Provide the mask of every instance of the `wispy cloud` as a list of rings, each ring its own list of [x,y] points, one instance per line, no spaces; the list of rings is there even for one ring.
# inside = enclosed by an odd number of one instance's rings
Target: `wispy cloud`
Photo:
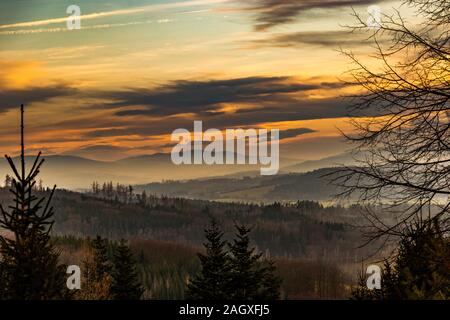
[[[316,132],[315,130],[308,128],[291,128],[293,129],[282,130],[280,133],[280,138],[281,140],[285,139],[298,137],[298,136],[310,133],[312,133]]]
[[[81,20],[89,20],[101,18],[106,17],[122,15],[129,15],[147,12],[152,12],[170,9],[182,8],[186,7],[208,5],[212,5],[227,2],[231,0],[193,0],[191,1],[185,1],[172,3],[162,4],[157,4],[134,8],[117,10],[102,12],[86,14],[80,16]],[[49,19],[32,21],[15,23],[11,24],[0,25],[0,29],[5,29],[29,27],[45,26],[55,24],[64,23],[67,21],[67,17],[60,17],[58,18],[53,18]]]
[[[208,9],[202,9],[200,10],[194,10],[181,12],[180,14],[194,14],[203,13],[210,12],[210,10]]]
[[[55,28],[46,28],[30,29],[8,30],[0,31],[0,35],[12,35],[31,34],[50,33],[61,32],[65,32],[72,31],[65,27],[57,27]],[[150,21],[140,21],[123,23],[103,24],[94,25],[88,26],[84,26],[82,30],[104,29],[131,26],[146,24],[150,24],[154,22],[149,20]],[[172,22],[173,20],[166,19],[164,20],[158,20],[155,22],[160,23],[164,22],[165,23]]]
[[[295,22],[300,15],[310,10],[317,9],[330,9],[363,5],[368,5],[387,0],[248,0],[245,10],[255,14],[255,30],[263,31],[278,25]]]
[[[223,104],[247,103],[246,104],[258,103],[272,99],[283,100],[285,94],[292,94],[328,88],[330,84],[321,84],[299,83],[287,77],[250,77],[244,78],[202,81],[191,81],[179,80],[154,89],[138,88],[120,92],[106,92],[104,96],[118,102],[112,103],[112,107],[133,106],[142,106],[146,108],[122,111],[117,114],[122,116],[135,115],[153,115],[166,116],[187,113],[202,115],[222,113]]]
[[[77,90],[66,86],[61,84],[45,87],[36,87],[24,89],[4,89],[0,88],[0,101],[2,101],[2,105],[0,107],[0,113],[6,111],[10,109],[15,108],[21,104],[29,104],[35,102],[40,102],[47,101],[53,98],[74,95],[77,91]]]
[[[220,128],[234,126],[244,126],[273,121],[278,121],[342,117],[346,115],[349,102],[338,98],[324,98],[327,92],[335,92],[345,88],[345,84],[338,82],[301,82],[297,79],[286,77],[250,77],[230,79],[197,81],[180,80],[168,83],[165,85],[149,89],[139,88],[122,91],[92,92],[93,96],[109,101],[96,106],[86,106],[89,110],[102,109],[111,109],[116,117],[131,120],[148,121],[158,121],[150,126],[146,125],[138,128],[134,125],[135,133],[144,134],[154,134],[159,126],[159,119],[166,117],[171,117],[169,122],[163,121],[165,129],[174,125],[186,125],[192,120],[192,116],[203,119],[215,127]],[[117,131],[98,133],[101,135],[110,133],[116,135]]]
[[[302,47],[305,45],[317,46],[334,48],[347,47],[355,47],[363,45],[367,45],[370,34],[359,33],[346,30],[328,30],[326,31],[304,31],[287,33],[273,34],[270,36],[263,39],[252,40],[245,42],[250,48],[271,47]]]

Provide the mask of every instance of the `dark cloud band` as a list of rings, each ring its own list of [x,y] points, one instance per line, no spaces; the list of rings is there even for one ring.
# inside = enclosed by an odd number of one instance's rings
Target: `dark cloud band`
[[[248,5],[247,10],[255,13],[255,29],[261,31],[266,30],[275,26],[294,22],[302,14],[313,9],[330,9],[342,7],[347,7],[365,5],[370,5],[384,0],[247,0]]]
[[[3,112],[13,108],[16,108],[22,104],[30,104],[34,102],[43,102],[53,98],[72,95],[76,93],[75,89],[61,85],[45,87],[39,87],[23,89],[4,89],[0,88],[0,112]]]

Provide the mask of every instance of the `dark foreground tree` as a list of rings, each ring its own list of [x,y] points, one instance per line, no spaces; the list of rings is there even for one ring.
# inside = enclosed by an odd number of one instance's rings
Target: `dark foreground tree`
[[[98,236],[94,240],[89,240],[88,244],[87,253],[83,261],[82,283],[81,288],[78,292],[76,292],[75,298],[82,300],[111,300],[112,266],[108,251],[108,240]]]
[[[101,281],[106,275],[111,275],[112,271],[112,265],[109,258],[108,249],[108,240],[98,236],[93,240],[91,242],[91,246],[93,250],[93,272],[92,276],[94,281]]]
[[[349,135],[350,140],[356,143],[359,152],[357,157],[360,163],[341,172],[339,181],[345,188],[344,195],[354,194],[359,196],[361,201],[369,205],[381,202],[389,204],[390,215],[381,216],[375,212],[369,210],[366,215],[370,229],[369,238],[373,239],[382,236],[401,236],[410,222],[424,220],[422,214],[431,206],[431,216],[441,222],[441,232],[450,231],[449,201],[450,189],[449,178],[450,148],[450,2],[446,0],[404,0],[404,5],[414,8],[417,15],[412,24],[402,17],[399,10],[390,15],[383,14],[378,28],[368,25],[366,19],[355,14],[358,22],[351,30],[355,32],[366,32],[376,49],[373,55],[378,64],[358,58],[350,52],[346,53],[356,65],[350,72],[354,80],[348,83],[360,85],[361,94],[354,96],[355,104],[353,109],[355,133]]]
[[[449,287],[448,278],[448,233],[450,229],[450,185],[449,181],[450,151],[450,2],[446,0],[403,0],[404,7],[409,6],[415,10],[416,18],[408,22],[397,9],[391,14],[382,14],[380,23],[376,27],[367,24],[366,19],[355,13],[357,24],[351,27],[353,32],[366,32],[376,51],[371,56],[375,60],[369,61],[357,57],[350,52],[345,52],[355,65],[351,72],[353,79],[348,84],[360,86],[359,94],[354,96],[353,123],[355,131],[347,136],[355,144],[358,163],[340,172],[335,180],[344,188],[341,196],[357,196],[366,209],[363,213],[368,223],[363,225],[368,242],[381,238],[386,241],[400,239],[399,248],[395,255],[392,263],[386,263],[382,276],[382,290],[366,290],[364,280],[354,294],[354,298],[411,299],[425,299],[448,298],[448,290],[443,290],[442,284]]]
[[[50,241],[50,232],[54,222],[53,218],[54,212],[50,204],[56,185],[52,190],[47,201],[43,198],[37,198],[34,194],[34,186],[41,166],[44,160],[40,158],[41,153],[39,153],[27,174],[26,170],[24,140],[24,123],[23,118],[24,112],[22,104],[21,109],[21,146],[20,169],[17,168],[12,159],[8,156],[5,156],[14,174],[11,183],[11,191],[14,196],[14,203],[7,212],[1,205],[0,226],[10,232],[11,236],[0,236],[0,277],[0,299],[7,299],[30,300],[59,299],[64,298],[67,293],[65,267],[58,262],[59,255]]]
[[[438,223],[434,220],[429,220],[421,224],[416,224],[406,232],[404,237],[400,241],[398,253],[392,263],[385,261],[384,268],[382,274],[382,284],[381,289],[368,290],[365,282],[362,278],[359,285],[352,294],[353,299],[366,299],[375,300],[387,299],[391,300],[404,299],[450,299],[450,239],[443,236]]]
[[[229,245],[231,254],[231,280],[230,284],[231,288],[231,298],[238,300],[274,300],[279,298],[280,292],[280,279],[274,274],[275,267],[272,261],[262,260],[262,253],[255,253],[255,248],[250,248],[250,239],[249,234],[252,230],[245,226],[236,225],[236,237],[233,241],[233,243]]]
[[[136,300],[140,299],[143,293],[143,289],[141,285],[136,267],[136,262],[130,249],[125,240],[121,240],[114,255],[114,267],[112,275],[112,280],[111,293],[112,299],[121,300]]]
[[[205,231],[206,242],[204,244],[206,254],[199,253],[198,256],[201,263],[201,272],[188,284],[187,297],[189,299],[222,300],[230,298],[230,263],[227,251],[227,242],[223,238],[223,233],[220,229],[216,221],[213,219],[210,226]]]
[[[271,260],[262,259],[262,254],[255,253],[255,249],[250,247],[250,239],[249,234],[251,230],[244,226],[236,225],[236,238],[231,245],[223,239],[224,234],[219,227],[216,221],[213,219],[209,228],[205,230],[206,241],[204,244],[206,250],[206,254],[198,254],[202,267],[201,272],[188,284],[187,299],[218,300],[274,300],[279,298],[281,281],[275,274],[276,269],[274,264]]]

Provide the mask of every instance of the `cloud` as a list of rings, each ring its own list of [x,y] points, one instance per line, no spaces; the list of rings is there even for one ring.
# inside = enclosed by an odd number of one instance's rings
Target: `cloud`
[[[107,17],[125,15],[129,16],[129,15],[147,12],[159,11],[163,10],[181,8],[195,6],[209,5],[222,3],[230,1],[228,0],[195,0],[191,1],[184,1],[171,3],[161,4],[156,4],[145,6],[127,9],[122,9],[103,12],[92,13],[88,14],[84,14],[80,16],[81,20],[89,20]],[[30,27],[43,26],[55,24],[66,23],[67,19],[67,15],[66,17],[53,18],[49,19],[30,21],[10,24],[0,25],[0,29],[7,29],[25,27]]]
[[[78,125],[86,129],[82,135],[86,139],[125,136],[146,137],[166,135],[179,128],[185,128],[192,131],[193,120],[202,120],[205,130],[211,128],[223,129],[230,128],[256,128],[265,123],[300,120],[347,117],[350,101],[335,97],[345,85],[339,82],[325,81],[314,79],[303,81],[288,77],[251,77],[234,79],[192,81],[182,80],[172,82],[150,89],[139,88],[122,91],[111,91],[86,93],[92,98],[99,98],[106,103],[82,106],[87,110],[110,109],[115,116],[104,120],[96,119],[89,121],[83,120],[82,123],[59,124],[58,127]],[[285,138],[312,132],[305,128],[282,133]]]
[[[35,87],[24,89],[10,89],[0,88],[0,100],[2,103],[0,106],[0,113],[16,107],[20,106],[20,104],[30,104],[34,102],[41,102],[46,101],[53,98],[72,95],[77,92],[77,90],[63,85],[53,85],[55,86],[41,87]]]
[[[4,31],[0,31],[0,35],[9,35],[32,34],[48,33],[65,32],[74,32],[66,27],[57,27],[55,28],[48,28],[30,29],[8,30]],[[83,26],[81,30],[105,29],[123,27],[139,25],[146,24],[151,24],[153,21],[137,21],[135,22],[120,23],[106,24],[100,24],[87,26]]]
[[[121,136],[125,136],[130,134],[129,130],[125,128],[112,128],[114,129],[109,129],[95,130],[88,133],[84,135],[84,137],[89,138],[100,138],[104,137]]]
[[[248,0],[247,3],[249,3],[247,10],[255,13],[255,29],[259,31],[263,31],[278,25],[292,23],[302,14],[310,10],[317,9],[332,9],[342,7],[347,7],[363,5],[368,5],[382,1],[383,0]]]
[[[233,121],[238,124],[253,123],[273,122],[297,120],[307,120],[327,118],[336,118],[349,116],[349,108],[353,102],[339,97],[332,97],[334,98],[312,99],[305,98],[301,99],[295,99],[291,101],[286,101],[282,103],[271,103],[259,109],[250,108],[248,109],[241,109],[231,118],[226,118]]]
[[[0,29],[7,29],[23,27],[30,27],[45,26],[55,24],[67,23],[67,16],[65,17],[55,18],[49,19],[32,21],[15,23],[11,24],[0,25]],[[81,20],[87,20],[118,15],[137,13],[143,11],[140,9],[130,9],[126,10],[119,10],[106,12],[102,12],[83,15],[79,16]]]
[[[179,128],[185,128],[192,131],[193,120],[203,120],[205,130],[211,128],[225,129],[230,128],[257,128],[269,123],[287,121],[346,117],[348,112],[349,101],[334,97],[346,85],[339,82],[325,81],[314,79],[300,81],[290,77],[248,77],[233,79],[192,81],[182,80],[170,82],[164,85],[148,89],[141,88],[115,91],[82,91],[62,85],[24,89],[0,89],[0,99],[3,103],[3,111],[18,106],[22,103],[45,102],[53,98],[65,97],[84,116],[57,121],[51,124],[53,129],[72,129],[78,132],[73,141],[98,141],[95,146],[109,140],[113,137],[131,137],[144,141],[155,138],[154,142],[164,140],[164,136]],[[282,139],[313,132],[307,128],[300,128],[281,132]],[[79,152],[90,154],[98,151],[87,148]],[[45,136],[43,143],[54,136]],[[108,116],[98,117],[99,112]],[[79,105],[81,97],[85,104]]]
[[[280,131],[280,137],[279,135],[280,140],[296,137],[304,134],[316,132],[316,131],[309,128],[292,128],[294,129],[289,129]]]
[[[348,113],[349,101],[334,97],[346,85],[339,82],[325,81],[314,79],[300,81],[296,78],[284,77],[247,77],[234,79],[192,81],[182,80],[170,82],[164,85],[148,89],[141,88],[115,91],[82,91],[61,85],[46,87],[31,88],[24,90],[0,89],[0,95],[3,111],[18,106],[22,103],[45,102],[53,98],[64,97],[71,104],[64,106],[76,108],[83,116],[52,122],[52,129],[73,129],[78,132],[74,141],[90,141],[95,140],[101,143],[115,137],[130,137],[147,140],[151,137],[161,140],[164,136],[179,128],[192,130],[193,120],[203,120],[204,129],[213,128],[223,129],[230,128],[257,128],[266,123],[288,121],[346,117]],[[293,137],[297,135],[312,132],[305,128],[283,132],[282,138]],[[79,104],[80,98],[86,104]],[[99,117],[99,112],[107,116]],[[42,141],[53,138],[48,136]],[[81,152],[91,152],[89,149]]]
[[[42,77],[45,73],[41,66],[41,62],[33,60],[7,60],[3,61],[0,61],[0,88],[18,89],[33,85],[33,81],[40,77]]]
[[[276,34],[264,39],[252,40],[249,45],[255,48],[270,46],[271,47],[295,47],[307,45],[316,46],[336,48],[343,47],[354,47],[366,44],[369,35],[360,33],[351,32],[342,30],[343,31],[320,31],[296,32],[281,34]]]
[[[168,116],[188,113],[200,116],[211,116],[224,114],[222,109],[224,104],[251,104],[256,105],[272,103],[283,103],[296,101],[289,95],[305,93],[309,91],[341,87],[341,83],[301,83],[288,77],[249,77],[243,78],[220,80],[190,81],[180,80],[152,89],[146,89],[140,88],[114,92],[104,92],[101,97],[114,100],[108,107],[124,107],[135,106],[139,107],[118,111],[115,115],[122,116],[134,116],[138,115],[159,116]]]

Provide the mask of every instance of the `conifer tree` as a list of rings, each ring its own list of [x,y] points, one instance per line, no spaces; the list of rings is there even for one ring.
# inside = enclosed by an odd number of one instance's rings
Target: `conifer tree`
[[[223,233],[220,229],[216,221],[213,219],[209,228],[205,229],[206,242],[204,244],[206,254],[199,253],[198,256],[200,260],[202,269],[200,273],[188,284],[187,297],[189,299],[220,300],[230,298],[230,262],[228,254],[226,250],[227,242],[223,240]]]
[[[136,262],[130,249],[123,238],[119,244],[114,255],[114,269],[112,275],[113,280],[111,290],[112,298],[118,300],[137,300],[141,298],[143,291],[138,275],[136,267]]]
[[[352,298],[359,300],[388,300],[411,299],[450,299],[450,239],[444,236],[439,226],[439,222],[435,220],[430,220],[419,224],[415,224],[410,227],[408,232],[400,240],[398,252],[393,262],[386,261],[384,267],[381,277],[381,289],[375,289],[371,290],[367,289],[365,281],[361,280],[358,286],[352,291]]]
[[[24,109],[22,104],[21,109],[21,144],[20,169],[16,167],[11,157],[5,156],[14,174],[11,181],[11,192],[14,196],[14,204],[9,206],[10,212],[0,205],[0,227],[11,232],[11,237],[0,236],[0,268],[1,272],[0,287],[0,299],[32,300],[57,299],[64,298],[67,293],[65,267],[58,262],[59,255],[50,240],[50,232],[54,222],[53,218],[54,212],[50,205],[56,186],[52,190],[46,202],[44,198],[38,198],[34,195],[36,179],[44,160],[40,158],[41,153],[38,154],[30,170],[26,172],[24,137]]]
[[[282,280],[276,274],[276,268],[275,264],[272,260],[268,259],[264,259],[263,261],[260,261],[260,268],[259,273],[261,277],[258,291],[256,295],[256,300],[275,300],[280,298],[280,287]]]
[[[12,179],[10,175],[8,174],[6,174],[4,185],[5,188],[9,188],[11,187],[11,183]]]
[[[111,300],[112,266],[109,258],[108,249],[108,240],[98,236],[94,239],[88,241],[88,253],[83,262],[83,272],[82,287],[81,291],[76,294],[76,299],[87,300]]]
[[[262,261],[262,253],[255,253],[255,248],[250,248],[250,239],[249,235],[251,229],[243,225],[235,225],[236,231],[236,237],[230,245],[231,257],[231,289],[232,291],[231,298],[238,300],[274,300],[279,298],[279,289],[281,281],[274,273],[276,269],[272,261]]]
[[[91,244],[93,251],[93,264],[94,268],[93,273],[93,280],[98,281],[102,280],[106,275],[111,275],[112,271],[112,266],[109,259],[108,251],[108,247],[107,240],[99,236],[98,236],[93,240],[92,240]]]
[[[83,261],[83,269],[81,282],[81,289],[75,293],[74,298],[80,300],[110,300],[111,298],[110,287],[111,289],[111,275],[105,273],[103,276],[99,276],[96,270],[97,263],[95,261],[95,256],[94,251],[92,248],[92,244],[90,244],[86,255]]]

